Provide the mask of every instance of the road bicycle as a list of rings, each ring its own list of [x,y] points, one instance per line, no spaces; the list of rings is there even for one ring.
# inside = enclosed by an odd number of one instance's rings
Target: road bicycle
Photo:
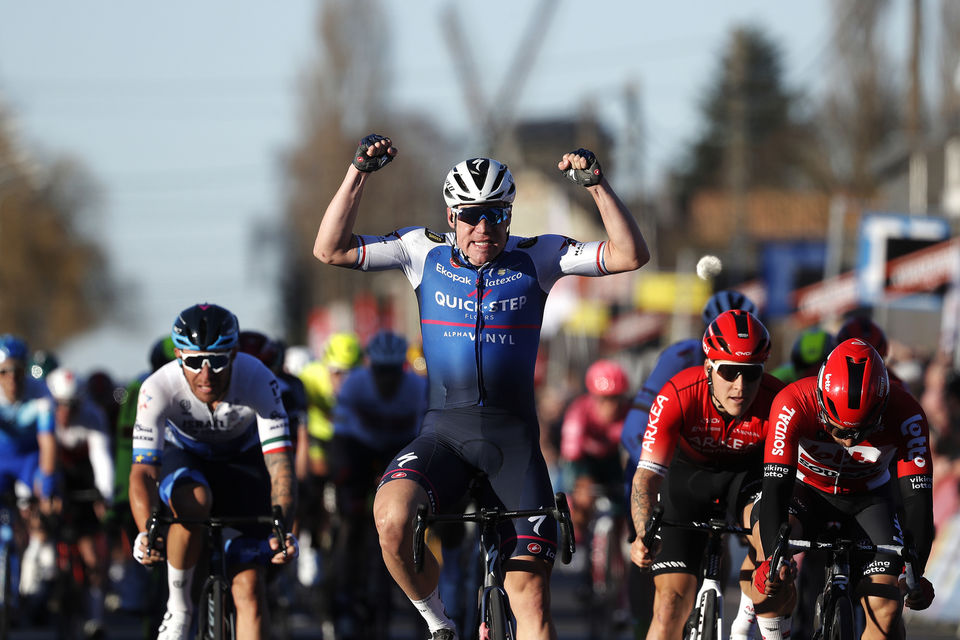
[[[771,567],[778,567],[782,560],[796,552],[814,551],[827,554],[827,561],[825,565],[823,586],[815,604],[812,640],[853,640],[859,636],[856,623],[854,601],[851,595],[856,579],[851,574],[852,558],[857,555],[878,553],[903,558],[905,565],[905,576],[908,589],[912,590],[916,585],[916,575],[914,571],[915,553],[910,546],[874,544],[868,540],[855,540],[842,538],[831,532],[826,539],[809,540],[789,539],[790,527],[785,523],[779,532],[776,550],[771,557]]]
[[[231,593],[228,567],[233,564],[262,563],[264,553],[261,541],[244,536],[224,541],[224,528],[253,524],[270,525],[281,546],[282,553],[286,556],[286,533],[282,520],[282,511],[280,506],[274,504],[271,515],[231,517],[178,518],[162,514],[159,508],[153,512],[147,522],[147,547],[153,549],[160,534],[161,526],[173,524],[200,526],[205,527],[208,533],[207,543],[210,551],[208,575],[200,592],[197,621],[198,627],[197,637],[206,640],[234,640],[236,636],[236,612]]]
[[[513,617],[504,587],[503,558],[499,552],[501,540],[499,530],[500,523],[514,519],[551,517],[558,523],[560,532],[559,547],[561,561],[568,565],[576,548],[566,495],[559,491],[555,496],[555,506],[529,510],[505,510],[498,508],[481,508],[473,513],[453,514],[429,514],[426,505],[420,505],[415,518],[413,556],[415,568],[419,572],[422,568],[424,553],[424,537],[427,526],[433,524],[464,522],[476,523],[479,531],[479,543],[485,557],[485,569],[482,586],[478,588],[478,615],[479,625],[475,627],[476,637],[486,640],[513,640],[515,636]]]
[[[624,511],[609,496],[609,491],[623,491],[620,486],[606,488],[599,487],[593,501],[593,513],[588,528],[588,562],[590,597],[586,604],[589,630],[589,637],[593,640],[602,640],[613,636],[619,628],[625,626],[628,620],[626,597],[626,577],[628,552],[623,549],[626,538]]]
[[[654,508],[645,528],[645,533],[642,539],[644,546],[651,548],[662,526],[691,529],[706,532],[707,539],[700,579],[700,585],[693,609],[685,624],[683,635],[684,640],[718,640],[722,639],[723,617],[723,578],[722,563],[724,555],[723,535],[730,534],[744,536],[750,533],[749,529],[727,522],[724,518],[714,517],[704,521],[682,522],[671,522],[662,520],[663,508],[659,503]]]

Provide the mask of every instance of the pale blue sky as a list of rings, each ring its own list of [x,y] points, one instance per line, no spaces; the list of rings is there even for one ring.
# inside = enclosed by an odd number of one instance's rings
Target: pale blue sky
[[[229,0],[172,0],[158,4],[89,0],[78,2],[4,2],[0,30],[0,101],[14,116],[20,142],[35,157],[70,154],[86,164],[104,193],[95,227],[118,277],[130,287],[127,318],[61,348],[64,363],[84,371],[99,365],[124,378],[145,368],[149,343],[167,330],[179,309],[204,299],[235,310],[243,327],[278,331],[276,293],[270,285],[276,267],[250,238],[253,225],[279,217],[283,199],[277,158],[295,144],[299,80],[315,51],[316,1],[290,0],[275,3]],[[732,25],[750,22],[781,42],[788,83],[811,86],[826,72],[829,14],[827,0],[782,3],[765,0],[559,2],[545,30],[539,54],[517,104],[520,117],[575,114],[586,99],[593,99],[614,128],[623,116],[618,98],[627,82],[639,84],[648,143],[642,152],[646,184],[655,184],[660,172],[697,132],[697,98],[708,84]],[[383,2],[392,31],[392,95],[395,108],[425,112],[451,134],[467,135],[470,121],[440,27],[439,14],[446,1]],[[489,0],[457,3],[486,97],[499,90],[535,3]],[[895,47],[901,50],[908,37],[900,15],[890,30]]]

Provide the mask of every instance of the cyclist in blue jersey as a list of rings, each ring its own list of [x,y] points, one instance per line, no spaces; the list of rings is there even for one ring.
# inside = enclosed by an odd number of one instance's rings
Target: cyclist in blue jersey
[[[414,572],[412,560],[412,521],[419,504],[438,512],[452,508],[464,494],[472,478],[482,471],[487,476],[487,503],[514,509],[534,509],[553,505],[552,485],[539,446],[539,430],[534,401],[533,376],[545,301],[554,282],[566,275],[599,276],[638,269],[649,260],[649,251],[635,220],[607,182],[595,155],[584,148],[563,155],[557,166],[569,179],[587,188],[597,206],[608,240],[584,243],[558,234],[516,238],[509,233],[516,187],[508,166],[489,158],[472,158],[454,166],[442,186],[450,232],[443,234],[421,227],[405,227],[383,236],[359,235],[353,233],[363,190],[372,173],[392,161],[398,153],[389,138],[373,134],[362,139],[344,180],[326,209],[317,236],[313,254],[323,263],[361,270],[403,269],[418,298],[429,389],[428,409],[419,437],[402,449],[386,471],[375,499],[374,512],[385,562],[395,580],[423,615],[434,639],[456,639],[455,626],[445,612],[437,590],[439,566],[428,552],[422,573]],[[517,637],[523,640],[556,638],[556,631],[550,615],[549,578],[556,549],[557,527],[538,520],[514,522],[515,535],[506,536],[505,584],[517,624]]]
[[[279,384],[270,370],[252,355],[237,352],[239,328],[235,315],[218,305],[198,304],[183,310],[175,320],[171,333],[177,358],[148,377],[140,387],[134,437],[129,492],[131,510],[140,532],[134,543],[133,556],[145,566],[163,561],[163,554],[147,546],[146,522],[161,499],[177,517],[195,518],[269,515],[272,505],[280,505],[288,528],[294,523],[296,492],[288,418],[282,404]],[[194,609],[190,591],[195,569],[203,549],[203,528],[176,524],[170,526],[165,544],[169,593],[166,612],[159,628],[158,640],[187,640]],[[246,640],[268,636],[263,565],[243,564],[231,568],[232,591],[237,613],[237,637]],[[291,533],[283,543],[268,535],[269,526],[235,526],[244,535],[268,540],[274,565],[295,561],[298,549],[296,540]]]
[[[665,348],[658,358],[652,371],[634,397],[632,406],[626,417],[621,434],[621,441],[630,456],[624,470],[625,494],[629,499],[637,466],[643,452],[642,445],[650,410],[663,386],[675,375],[686,368],[703,365],[705,356],[702,346],[702,337],[679,340]],[[653,584],[649,572],[643,572],[635,564],[630,563],[628,586],[630,593],[631,616],[639,637],[644,636],[652,614]],[[729,289],[715,292],[704,305],[701,315],[705,328],[723,312],[735,309],[743,310],[757,316],[760,312],[754,302],[741,292]],[[752,601],[743,595],[733,629],[738,638],[749,631],[755,618]],[[632,519],[627,518],[631,540],[634,536]]]
[[[369,502],[380,480],[380,476],[395,454],[415,437],[419,431],[427,404],[427,379],[405,368],[408,343],[404,336],[384,329],[375,334],[365,346],[367,365],[355,368],[349,373],[339,391],[333,411],[334,434],[330,446],[331,476],[336,487],[337,510],[341,517],[334,554],[335,601],[333,609],[337,615],[338,635],[348,640],[369,635],[361,632],[363,621],[373,621],[375,611],[389,607],[387,603],[371,601],[384,594],[368,587],[371,575],[367,558],[358,559],[350,556],[350,550],[366,550],[366,540],[373,541],[376,533],[369,508]],[[384,575],[383,586],[390,585]],[[383,573],[382,563],[378,572]]]

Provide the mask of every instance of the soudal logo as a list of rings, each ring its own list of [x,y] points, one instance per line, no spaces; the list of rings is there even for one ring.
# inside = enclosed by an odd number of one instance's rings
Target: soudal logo
[[[753,355],[753,351],[737,351],[734,353],[738,356],[749,356]]]
[[[774,431],[773,447],[771,453],[773,456],[784,456],[785,440],[787,430],[791,420],[796,413],[796,409],[790,409],[783,405],[778,415]]]
[[[536,543],[529,543],[527,546],[527,550],[530,554],[535,555],[539,554],[542,550],[541,544]]]

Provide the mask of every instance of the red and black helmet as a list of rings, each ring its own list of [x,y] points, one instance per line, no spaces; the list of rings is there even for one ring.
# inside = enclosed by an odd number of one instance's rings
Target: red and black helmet
[[[859,338],[871,345],[878,353],[882,358],[886,358],[888,351],[888,343],[885,333],[881,327],[880,327],[869,318],[862,316],[856,316],[848,319],[841,327],[837,333],[837,341],[842,342],[851,338]]]
[[[625,394],[629,389],[629,383],[627,375],[624,370],[617,362],[607,359],[602,359],[593,363],[587,370],[585,376],[585,384],[590,394],[605,396],[615,396]]]
[[[702,347],[707,359],[715,362],[724,361],[742,363],[763,364],[770,354],[770,338],[767,329],[754,315],[744,310],[734,309],[721,313],[708,326],[702,339]]]
[[[830,354],[820,370],[817,383],[817,398],[825,428],[832,430],[826,418],[845,430],[855,430],[854,439],[862,440],[879,425],[880,419],[889,399],[890,385],[885,365],[878,352],[864,340],[853,338],[841,342]]]

